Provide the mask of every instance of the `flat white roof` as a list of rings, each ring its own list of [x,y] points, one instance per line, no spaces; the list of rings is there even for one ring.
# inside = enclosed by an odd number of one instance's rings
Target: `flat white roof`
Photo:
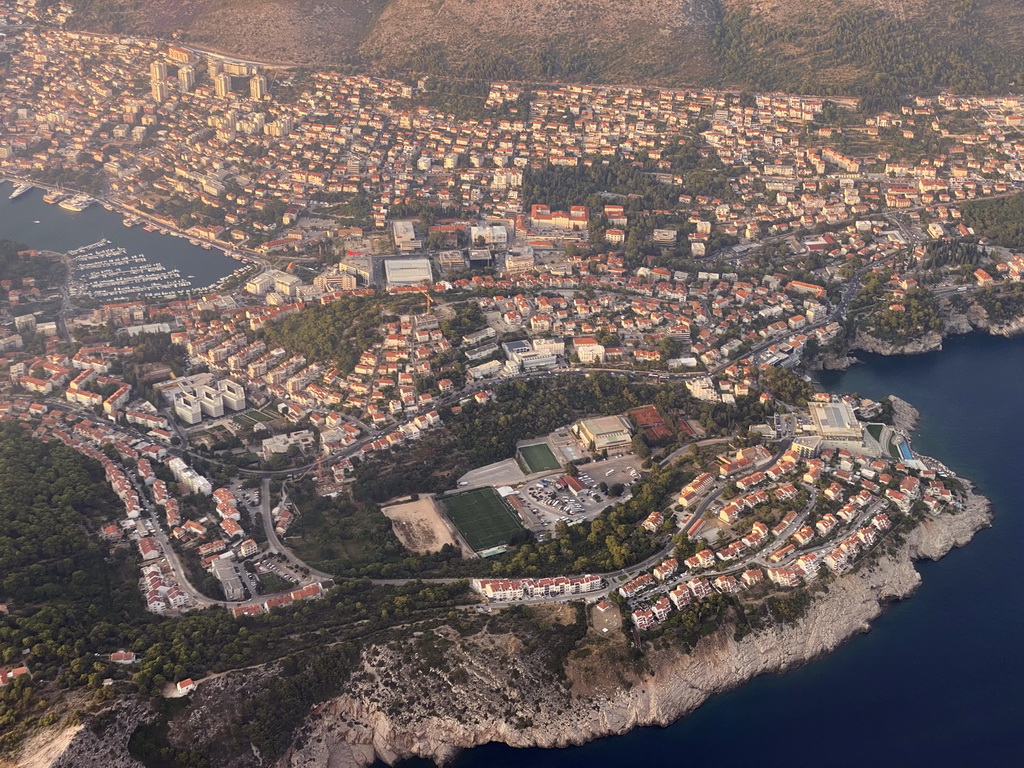
[[[432,274],[430,262],[427,258],[418,258],[414,259],[394,259],[385,261],[385,272],[387,280],[389,286],[404,285],[414,285],[421,284],[425,281],[432,282]]]

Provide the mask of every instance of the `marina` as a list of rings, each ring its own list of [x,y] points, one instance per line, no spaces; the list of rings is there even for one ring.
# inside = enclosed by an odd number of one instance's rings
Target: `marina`
[[[224,280],[249,263],[247,257],[233,252],[226,253],[206,242],[194,246],[187,237],[162,235],[156,227],[134,215],[124,216],[116,210],[108,210],[87,196],[68,209],[60,204],[80,197],[77,193],[64,190],[48,191],[33,187],[11,199],[16,184],[0,181],[0,237],[20,242],[31,248],[65,253],[71,263],[72,292],[109,302],[130,298],[154,298],[218,288]]]
[[[191,280],[182,276],[179,269],[168,269],[162,264],[149,262],[145,254],[131,254],[123,247],[114,247],[108,239],[102,239],[97,242],[68,251],[66,255],[72,269],[68,287],[73,295],[83,295],[102,300],[121,300],[131,298],[170,298],[191,288]]]

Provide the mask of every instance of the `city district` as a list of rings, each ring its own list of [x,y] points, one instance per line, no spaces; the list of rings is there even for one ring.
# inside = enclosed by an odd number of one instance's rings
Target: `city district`
[[[67,6],[21,0],[0,6],[13,73],[0,97],[0,170],[16,184],[11,202],[37,186],[72,213],[97,200],[135,224],[188,238],[241,261],[234,275],[202,290],[181,291],[180,275],[139,265],[105,238],[60,255],[25,248],[7,255],[25,274],[1,281],[4,389],[0,417],[98,460],[124,508],[99,534],[112,546],[138,550],[141,592],[150,611],[167,615],[218,605],[241,617],[320,597],[340,578],[300,558],[288,536],[305,514],[303,488],[381,506],[402,546],[418,556],[456,549],[464,559],[494,562],[496,575],[471,578],[481,606],[588,598],[606,629],[631,622],[639,632],[712,595],[796,587],[856,567],[911,518],[957,511],[966,491],[943,467],[915,454],[884,403],[812,392],[800,369],[826,351],[843,352],[855,322],[884,342],[899,345],[940,329],[936,305],[1014,288],[1024,273],[1024,257],[975,233],[965,218],[967,201],[1008,197],[1024,184],[1024,99],[923,96],[897,113],[866,117],[849,100],[618,87],[490,85],[470,116],[442,99],[435,83],[271,68],[180,45],[67,31]],[[500,574],[502,558],[527,541],[550,541],[631,501],[665,467],[678,481],[628,536],[647,537],[653,554],[627,568],[514,578]],[[568,381],[642,387],[651,397],[609,413],[599,407],[541,428],[520,424],[515,440],[454,468],[428,452],[530,387]],[[393,475],[426,471],[414,489]],[[110,277],[103,270],[136,263],[130,276]],[[63,278],[38,266],[60,264]]]

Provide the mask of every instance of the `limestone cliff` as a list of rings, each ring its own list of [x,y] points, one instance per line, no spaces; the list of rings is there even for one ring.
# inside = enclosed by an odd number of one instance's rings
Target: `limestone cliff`
[[[900,431],[906,436],[910,436],[915,430],[920,418],[920,413],[916,408],[906,401],[894,395],[890,395],[890,399],[893,404],[893,426]]]
[[[947,298],[939,302],[944,324],[943,331],[944,336],[963,334],[975,331],[982,331],[992,335],[997,335],[1009,338],[1024,333],[1024,318],[1017,318],[1002,322],[992,322],[987,311],[975,301],[971,300],[966,307],[960,306],[961,311],[954,309],[952,302]]]
[[[379,759],[389,764],[417,755],[445,764],[462,750],[496,740],[515,746],[563,747],[647,725],[667,725],[692,711],[713,694],[733,688],[758,675],[788,669],[826,653],[868,626],[888,602],[909,596],[921,582],[912,560],[920,558],[936,559],[966,542],[991,519],[987,499],[972,492],[965,510],[932,518],[914,530],[904,543],[835,581],[818,594],[799,623],[760,630],[738,640],[728,627],[705,638],[688,654],[666,644],[649,644],[642,659],[631,658],[624,640],[587,636],[588,657],[573,651],[563,669],[552,666],[541,636],[520,636],[500,629],[463,637],[447,625],[365,647],[345,694],[311,709],[278,768],[362,768]],[[20,767],[137,768],[139,764],[127,754],[127,742],[136,725],[152,717],[153,707],[140,697],[124,696],[111,710],[86,725],[52,731],[27,744]],[[199,748],[218,741],[222,719],[265,677],[281,674],[278,664],[218,676],[202,688],[182,718],[174,721],[173,733]],[[574,627],[575,607],[554,604],[546,609],[549,623]],[[236,752],[224,766],[261,766],[269,764],[255,750]]]
[[[24,745],[20,758],[13,765],[17,768],[143,768],[142,764],[129,755],[128,742],[138,725],[153,718],[154,710],[150,703],[141,697],[130,695],[117,700],[114,704],[97,716],[90,718],[87,726],[78,722],[37,732]]]
[[[850,350],[858,350],[888,356],[908,354],[912,355],[941,350],[943,338],[942,334],[932,331],[915,340],[899,344],[884,341],[862,330],[858,330],[850,346]]]
[[[844,354],[839,354],[832,352],[827,352],[818,356],[807,364],[808,369],[815,371],[839,371],[846,370],[859,362],[855,357]]]
[[[664,650],[648,652],[649,671],[605,692],[587,696],[574,695],[570,687],[557,680],[540,691],[522,683],[515,653],[496,652],[469,665],[471,682],[445,691],[434,687],[428,712],[423,706],[417,683],[405,675],[405,685],[376,687],[377,702],[370,702],[364,693],[339,697],[313,710],[289,754],[278,764],[283,768],[337,768],[368,765],[374,756],[389,764],[413,756],[426,757],[444,765],[461,750],[496,740],[513,746],[563,747],[647,725],[666,725],[691,712],[713,694],[733,688],[755,676],[791,668],[826,653],[856,633],[864,631],[888,602],[910,596],[921,580],[911,561],[918,558],[936,559],[968,541],[977,530],[988,525],[991,516],[986,498],[972,494],[965,510],[926,521],[896,552],[833,582],[828,592],[815,599],[805,617],[795,625],[773,627],[736,641],[728,629],[704,639],[692,653]],[[395,656],[371,649],[364,655],[364,672],[373,679],[404,679],[400,662]]]

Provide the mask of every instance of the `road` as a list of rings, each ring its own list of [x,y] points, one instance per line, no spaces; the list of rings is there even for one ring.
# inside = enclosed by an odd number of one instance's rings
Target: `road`
[[[260,510],[265,534],[268,545],[268,550],[282,556],[294,567],[308,572],[313,580],[324,582],[325,588],[334,584],[334,576],[313,568],[297,557],[286,547],[282,544],[275,530],[271,507],[271,501],[270,478],[264,477],[261,484]],[[280,504],[283,505],[287,503],[287,493],[282,489],[282,498]]]

